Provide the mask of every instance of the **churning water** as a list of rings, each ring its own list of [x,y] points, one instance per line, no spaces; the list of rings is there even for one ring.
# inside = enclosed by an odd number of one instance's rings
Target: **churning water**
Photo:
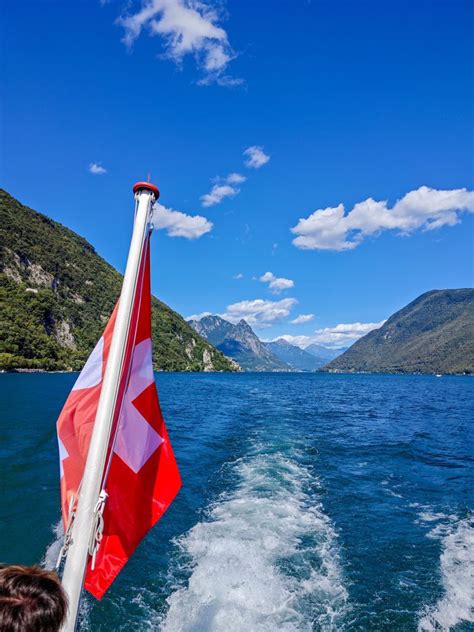
[[[167,514],[145,540],[102,602],[86,597],[82,607],[81,631],[239,632],[308,631],[466,631],[474,629],[474,553],[473,482],[474,442],[471,378],[446,377],[297,374],[157,374],[161,402],[183,479],[183,489]],[[76,376],[64,375],[0,375],[0,449],[2,477],[0,559],[7,562],[54,564],[59,546],[59,490],[54,421]]]

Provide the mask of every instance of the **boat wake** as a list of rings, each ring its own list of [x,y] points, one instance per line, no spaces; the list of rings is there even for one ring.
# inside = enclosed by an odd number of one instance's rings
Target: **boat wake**
[[[55,538],[48,546],[41,562],[41,566],[48,570],[55,570],[59,554],[63,543],[64,533],[62,519],[61,519],[51,527],[54,534]]]
[[[441,522],[428,533],[428,537],[442,540],[442,551],[440,559],[440,569],[444,593],[437,603],[425,609],[421,616],[418,625],[418,632],[429,632],[450,630],[455,626],[463,622],[474,623],[474,515],[463,519],[449,520],[449,522]],[[427,518],[425,514],[421,514],[422,519],[436,520],[444,518],[443,514],[433,514]]]
[[[267,452],[260,446],[249,456],[239,460],[233,466],[238,479],[237,489],[230,494],[223,494],[215,504],[208,509],[206,519],[196,525],[177,542],[187,562],[190,574],[187,585],[178,589],[167,598],[169,609],[159,627],[165,632],[244,630],[261,631],[326,630],[341,630],[340,622],[348,609],[348,595],[343,582],[337,537],[330,521],[319,504],[314,503],[314,479],[307,468],[279,453]]]

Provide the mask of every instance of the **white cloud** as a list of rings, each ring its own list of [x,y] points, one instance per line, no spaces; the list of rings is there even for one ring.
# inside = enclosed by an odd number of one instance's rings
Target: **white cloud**
[[[246,181],[246,177],[241,174],[233,172],[227,176],[226,181],[229,184],[238,184],[242,183]]]
[[[260,281],[269,283],[269,288],[273,293],[278,294],[287,289],[294,287],[294,281],[283,277],[277,278],[272,272],[267,272],[259,278]]]
[[[198,238],[212,230],[213,224],[204,217],[198,215],[192,216],[186,214],[166,207],[156,202],[153,209],[153,215],[152,222],[155,229],[164,229],[170,237],[184,237],[188,239],[194,239]]]
[[[227,197],[232,197],[238,194],[238,190],[230,185],[219,185],[215,184],[212,188],[210,192],[206,194],[201,197],[202,206],[209,207],[217,204]]]
[[[95,175],[102,175],[107,173],[107,170],[99,163],[91,162],[88,168],[89,172]]]
[[[250,168],[258,169],[264,165],[270,160],[270,156],[264,152],[263,147],[255,145],[247,148],[242,154],[247,157],[245,161],[245,165]]]
[[[294,319],[290,321],[293,324],[300,324],[312,321],[314,318],[314,314],[301,314]]]
[[[278,321],[288,316],[294,305],[297,304],[297,300],[293,298],[287,298],[278,301],[274,301],[261,299],[251,300],[246,300],[236,303],[227,306],[225,313],[221,314],[223,318],[231,322],[236,323],[243,319],[247,321],[249,325],[258,329],[266,328]]]
[[[336,348],[347,347],[351,345],[357,340],[371,331],[380,328],[385,322],[384,320],[377,323],[342,323],[335,326],[320,329],[316,329],[313,335],[302,335],[300,336],[286,335],[278,336],[295,345],[304,348],[310,344],[315,343],[332,348]]]
[[[342,323],[335,326],[316,330],[312,341],[320,344],[338,347],[351,345],[358,339],[373,330],[381,327],[385,321],[381,321],[377,323],[350,323],[346,324]]]
[[[229,43],[226,31],[218,25],[220,17],[218,10],[212,6],[211,2],[204,3],[199,0],[143,0],[139,12],[122,15],[116,22],[126,30],[123,41],[129,48],[140,35],[143,29],[147,29],[151,35],[158,35],[163,39],[166,57],[180,65],[187,54],[193,55],[197,65],[204,75],[199,83],[204,84],[215,82],[222,85],[237,85],[243,81],[225,75],[226,66],[236,56]]]
[[[292,243],[300,249],[345,251],[357,247],[367,236],[379,234],[382,230],[396,230],[403,235],[408,235],[417,230],[429,231],[445,226],[452,226],[460,222],[459,215],[462,211],[474,212],[474,192],[466,189],[438,190],[423,186],[408,193],[389,209],[386,201],[376,201],[371,198],[356,204],[347,215],[343,205],[315,210],[309,217],[301,219],[291,230],[297,236]]]
[[[212,315],[212,313],[207,311],[191,315],[185,318],[186,321],[194,320],[199,321],[204,317]]]
[[[244,277],[243,273],[238,273],[233,276],[233,279],[238,280],[240,280],[244,278]]]
[[[241,191],[235,185],[243,182],[247,179],[243,175],[236,173],[232,173],[223,179],[219,179],[218,183],[213,186],[210,192],[201,197],[202,206],[209,207],[218,204],[227,197],[233,197]]]

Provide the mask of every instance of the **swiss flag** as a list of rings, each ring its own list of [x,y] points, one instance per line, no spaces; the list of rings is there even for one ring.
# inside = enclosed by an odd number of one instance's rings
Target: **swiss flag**
[[[89,560],[84,585],[96,598],[101,599],[129,558],[140,541],[165,512],[180,489],[181,481],[160,408],[152,367],[151,310],[149,249],[149,236],[145,244],[136,291],[118,396],[111,442],[103,484],[108,497],[105,505],[103,537],[97,552],[94,570]],[[68,526],[70,509],[74,506],[83,474],[113,333],[117,310],[116,306],[101,338],[87,361],[66,402],[57,423],[60,458],[62,511],[64,526]]]

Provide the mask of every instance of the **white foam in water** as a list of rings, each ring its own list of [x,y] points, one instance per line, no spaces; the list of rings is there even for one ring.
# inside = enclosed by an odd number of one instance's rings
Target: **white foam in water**
[[[54,534],[55,538],[53,542],[47,547],[45,554],[41,562],[41,564],[45,569],[50,570],[54,570],[56,566],[59,554],[63,543],[64,533],[63,524],[61,519],[56,524],[52,526],[52,530]]]
[[[435,605],[425,610],[422,615],[418,625],[419,632],[448,631],[461,622],[469,622],[474,623],[474,516],[438,525],[427,535],[432,538],[442,538],[442,551],[440,559],[440,567],[444,594]],[[424,517],[428,520],[436,519],[439,514]]]
[[[442,520],[447,518],[449,517],[445,514],[440,512],[436,512],[427,511],[419,513],[419,517],[420,521],[425,522],[430,522]]]
[[[310,630],[317,629],[327,631],[339,629],[338,624],[347,609],[348,595],[343,583],[339,559],[337,538],[330,521],[307,488],[311,483],[311,476],[306,468],[280,455],[260,453],[236,463],[235,469],[241,481],[232,495],[225,495],[209,510],[208,520],[196,524],[179,542],[181,549],[191,560],[191,572],[187,586],[177,590],[168,599],[169,609],[159,628],[167,632],[229,631],[264,632]]]

